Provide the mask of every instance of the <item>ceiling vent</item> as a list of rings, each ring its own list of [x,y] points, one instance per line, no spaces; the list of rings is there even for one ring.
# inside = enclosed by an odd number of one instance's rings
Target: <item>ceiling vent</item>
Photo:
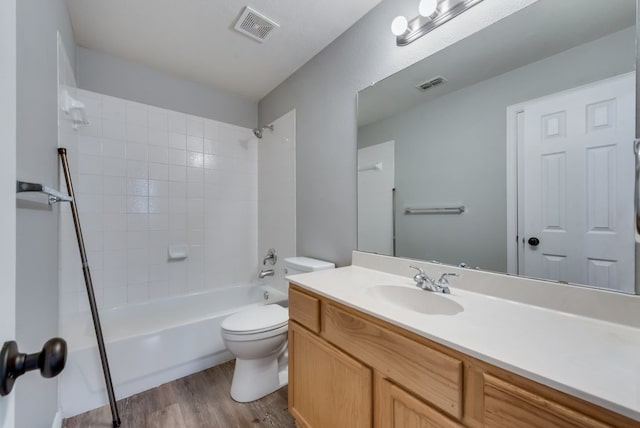
[[[447,82],[447,81],[448,80],[441,76],[437,76],[423,83],[416,86],[416,88],[422,91],[427,91],[425,90],[431,89],[437,86]]]
[[[275,29],[280,27],[277,23],[249,7],[247,5],[235,24],[234,29],[243,34],[257,41],[262,42],[269,38]]]

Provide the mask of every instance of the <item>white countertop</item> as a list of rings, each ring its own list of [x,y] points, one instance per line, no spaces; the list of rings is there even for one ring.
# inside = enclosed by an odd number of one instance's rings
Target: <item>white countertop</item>
[[[629,417],[640,421],[640,329],[516,302],[458,289],[453,279],[450,295],[438,294],[440,298],[450,299],[462,306],[463,310],[453,315],[430,315],[403,308],[377,296],[372,296],[366,289],[376,285],[394,285],[416,289],[413,279],[356,266],[290,276],[289,280],[303,288],[384,320],[432,340],[492,364]]]

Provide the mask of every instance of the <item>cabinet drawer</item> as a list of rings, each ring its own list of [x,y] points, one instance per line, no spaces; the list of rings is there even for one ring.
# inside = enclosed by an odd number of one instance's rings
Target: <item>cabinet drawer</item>
[[[289,290],[289,318],[297,322],[312,331],[318,333],[320,330],[320,301],[316,298],[299,291],[290,287]]]
[[[428,427],[451,428],[463,428],[463,426],[452,420],[402,389],[385,379],[376,378],[376,411],[375,428],[421,428]]]
[[[322,335],[328,340],[379,372],[385,377],[392,380],[436,407],[457,419],[462,418],[462,362],[399,334],[368,321],[330,304],[323,304],[322,316],[323,330]]]
[[[573,428],[602,428],[610,426],[563,405],[485,373],[484,378],[484,422],[486,428],[510,428],[516,426],[523,428],[544,427]]]

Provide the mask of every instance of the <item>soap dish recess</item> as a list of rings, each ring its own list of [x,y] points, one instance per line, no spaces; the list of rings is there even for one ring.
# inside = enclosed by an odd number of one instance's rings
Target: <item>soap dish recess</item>
[[[169,245],[168,252],[169,260],[182,260],[188,258],[188,245],[184,244],[178,244],[174,245]]]

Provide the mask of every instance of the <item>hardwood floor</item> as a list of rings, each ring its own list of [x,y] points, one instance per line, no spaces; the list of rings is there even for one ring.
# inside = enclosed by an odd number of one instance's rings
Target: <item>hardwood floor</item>
[[[232,361],[195,374],[191,375],[119,401],[118,404],[123,428],[223,428],[268,427],[282,428],[295,427],[295,422],[287,410],[287,387],[283,388],[259,400],[249,403],[242,404],[234,402],[229,394],[234,365]],[[111,428],[111,417],[109,405],[65,420],[63,424],[64,428]]]

